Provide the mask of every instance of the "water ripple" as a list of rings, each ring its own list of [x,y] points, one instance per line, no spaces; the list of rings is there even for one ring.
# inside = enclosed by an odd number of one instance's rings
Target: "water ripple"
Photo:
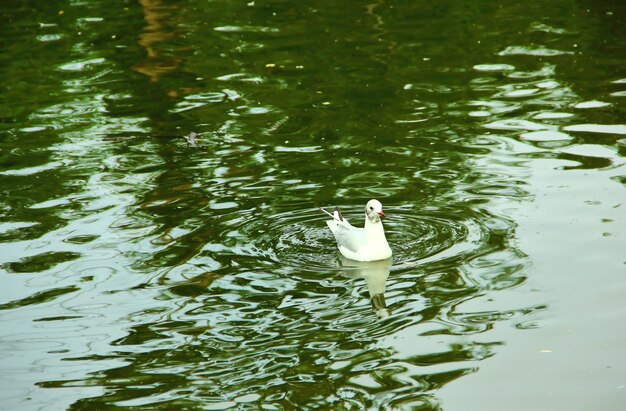
[[[227,215],[220,224],[229,228],[221,234],[225,239],[222,246],[208,244],[207,248],[217,252],[249,257],[257,257],[280,264],[278,270],[288,272],[296,269],[315,272],[339,269],[335,240],[324,222],[325,217],[317,208],[305,208],[286,212],[274,213],[260,209],[237,211]],[[464,220],[455,220],[435,215],[420,214],[407,207],[387,206],[385,211],[389,217],[384,221],[389,242],[394,252],[393,261],[393,269],[407,269],[416,267],[422,262],[433,262],[469,253],[478,246],[484,236],[481,226],[475,222]],[[362,223],[362,217],[346,206],[343,214],[357,226]]]

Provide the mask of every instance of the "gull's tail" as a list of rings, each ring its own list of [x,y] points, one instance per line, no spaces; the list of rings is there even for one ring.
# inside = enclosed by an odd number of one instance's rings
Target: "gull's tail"
[[[338,207],[337,206],[332,214],[329,212],[320,207],[319,208],[320,210],[332,218],[337,221],[342,222],[344,221],[343,217],[340,212]]]

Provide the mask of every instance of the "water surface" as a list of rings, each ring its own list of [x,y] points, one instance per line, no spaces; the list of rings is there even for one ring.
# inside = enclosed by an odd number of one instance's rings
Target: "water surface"
[[[625,8],[622,2],[525,2],[519,5],[491,2],[323,2],[319,3],[174,1],[92,2],[10,2],[1,9],[0,164],[0,345],[0,399],[9,409],[374,409],[379,410],[621,409],[626,404],[624,338],[626,164],[626,65]],[[341,260],[317,206],[341,206],[352,224],[362,224],[362,207],[372,197],[384,202],[385,225],[394,256],[390,262],[364,267]],[[185,140],[191,131],[200,136],[193,145]]]

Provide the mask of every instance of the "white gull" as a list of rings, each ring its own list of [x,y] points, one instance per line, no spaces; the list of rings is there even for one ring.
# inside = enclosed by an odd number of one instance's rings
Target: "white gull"
[[[365,205],[365,223],[363,228],[358,228],[353,226],[342,216],[337,206],[332,214],[323,209],[320,209],[333,219],[325,221],[336,239],[338,248],[342,255],[349,259],[357,261],[375,261],[388,259],[393,255],[386,239],[381,218],[385,216],[382,210],[382,205],[378,200],[372,199]]]

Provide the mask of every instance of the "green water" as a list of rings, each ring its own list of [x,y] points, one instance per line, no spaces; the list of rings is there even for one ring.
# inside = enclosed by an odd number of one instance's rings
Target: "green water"
[[[435,2],[350,2],[102,0],[40,2],[8,0],[0,9],[0,401],[10,410],[84,409],[293,410],[622,410],[626,405],[625,320],[626,258],[626,5],[623,1]],[[361,266],[340,259],[319,207],[340,206],[354,225],[363,224],[362,208],[371,197],[384,203],[386,233],[394,254],[392,262]],[[201,137],[196,145],[188,145],[184,137],[193,131]]]

